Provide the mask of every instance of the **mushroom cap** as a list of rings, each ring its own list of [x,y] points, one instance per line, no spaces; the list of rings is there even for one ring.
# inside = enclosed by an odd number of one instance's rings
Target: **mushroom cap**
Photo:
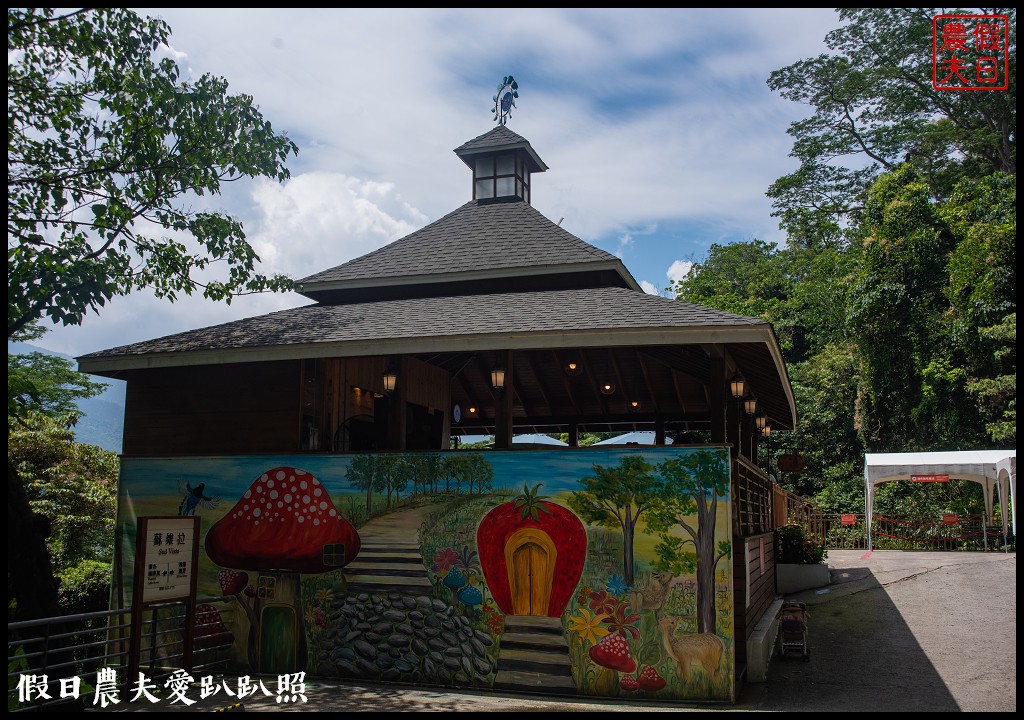
[[[264,473],[254,481],[235,506],[211,527],[206,536],[205,545],[208,556],[220,566],[258,571],[278,571],[308,573],[317,573],[342,567],[355,559],[360,547],[360,538],[354,527],[338,513],[320,481],[308,472],[290,467],[278,467]]]
[[[646,691],[656,691],[661,689],[666,686],[666,681],[657,671],[653,666],[647,665],[641,671],[638,678],[638,684],[640,688]]]
[[[224,623],[218,609],[211,604],[203,604],[196,605],[195,612],[195,618],[194,641],[197,647],[204,648],[227,644],[233,642],[233,636]]]
[[[227,596],[233,596],[238,594],[244,590],[248,584],[248,573],[225,569],[219,573],[218,578],[222,592]]]
[[[640,687],[636,677],[629,674],[624,674],[620,679],[620,687],[625,690],[630,691],[635,691]]]
[[[454,590],[462,587],[467,584],[467,580],[463,572],[457,567],[452,567],[445,577],[443,582],[445,586]]]
[[[622,672],[630,673],[636,670],[636,663],[629,651],[628,643],[621,633],[616,632],[605,636],[595,645],[591,647],[588,654],[593,661],[601,666]]]
[[[470,606],[480,604],[483,598],[481,591],[473,585],[466,585],[459,590],[457,594],[458,599],[465,604]]]

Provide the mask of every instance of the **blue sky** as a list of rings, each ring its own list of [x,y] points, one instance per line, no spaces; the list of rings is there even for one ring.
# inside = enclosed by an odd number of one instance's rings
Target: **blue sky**
[[[528,139],[550,170],[533,178],[533,204],[540,212],[580,238],[620,256],[637,281],[651,292],[663,291],[691,262],[703,260],[710,245],[757,239],[783,241],[765,192],[772,181],[796,167],[786,129],[810,110],[773,94],[765,84],[770,71],[825,51],[824,34],[840,24],[835,10],[757,9],[192,9],[142,8],[140,14],[163,17],[172,28],[171,47],[162,51],[177,59],[186,78],[209,72],[227,78],[231,92],[251,94],[267,119],[301,146],[299,156],[290,160],[291,180],[281,184],[262,179],[233,183],[220,197],[196,199],[194,207],[216,207],[240,218],[265,270],[300,278],[357,257],[432,222],[470,199],[470,173],[451,150],[492,128],[492,97],[503,75],[514,74],[521,92],[507,127]],[[143,292],[114,300],[78,328],[55,328],[36,344],[72,356],[309,303],[298,294],[250,296],[226,305],[189,297],[172,305]]]

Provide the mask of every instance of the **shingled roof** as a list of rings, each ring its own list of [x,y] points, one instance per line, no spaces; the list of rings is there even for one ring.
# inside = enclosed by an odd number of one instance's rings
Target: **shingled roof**
[[[712,341],[723,330],[751,330],[742,338],[762,337],[771,326],[760,320],[622,288],[605,288],[435,297],[338,305],[309,305],[93,353],[78,358],[83,371],[133,366],[131,359],[147,355],[146,367],[181,364],[169,357],[152,356],[202,352],[223,356],[222,362],[245,360],[235,352],[275,350],[279,357],[351,356],[398,352],[387,345],[409,346],[408,352],[428,351],[441,347],[450,348],[452,338],[462,338],[477,347],[547,347],[580,344],[591,334],[606,344],[608,331],[631,332],[641,345],[646,332],[662,337],[692,335],[688,342]]]
[[[521,149],[526,152],[531,161],[531,172],[543,172],[549,168],[540,158],[526,139],[510,130],[505,125],[500,125],[489,131],[471,140],[458,147],[454,151],[468,166],[472,167],[472,158],[480,154],[506,150]]]
[[[556,353],[565,348],[652,348],[676,348],[661,356],[682,372],[692,372],[694,356],[679,352],[681,347],[726,344],[748,369],[748,379],[756,370],[761,402],[776,418],[787,419],[794,412],[784,364],[772,326],[761,320],[616,287],[431,297],[333,305],[314,304],[92,353],[78,358],[81,371],[109,375],[136,369],[276,360],[409,354],[425,358],[436,354],[479,353],[507,350]]]
[[[553,223],[529,204],[520,200],[515,202],[472,201],[434,222],[392,243],[339,266],[314,274],[299,281],[301,293],[318,300],[321,293],[331,290],[430,283],[532,276],[541,274],[562,275],[609,270],[618,275],[618,285],[639,290],[639,286],[617,257],[589,244]]]

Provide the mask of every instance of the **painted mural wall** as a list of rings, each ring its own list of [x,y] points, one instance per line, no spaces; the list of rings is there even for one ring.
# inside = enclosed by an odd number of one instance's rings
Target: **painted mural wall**
[[[735,699],[729,450],[718,446],[385,454],[122,459],[118,530],[122,555],[123,594],[130,593],[137,516],[193,513],[201,517],[199,597],[231,596],[236,610],[226,621],[239,669],[255,673],[307,672],[310,677],[344,678],[656,700]]]

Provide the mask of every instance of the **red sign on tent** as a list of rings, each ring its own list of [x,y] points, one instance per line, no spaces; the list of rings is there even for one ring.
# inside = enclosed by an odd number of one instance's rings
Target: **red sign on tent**
[[[944,525],[953,525],[958,524],[959,520],[958,515],[954,513],[944,513],[942,517]]]
[[[911,475],[910,480],[912,482],[949,482],[949,476],[947,475],[927,474],[929,475]]]
[[[856,516],[853,514],[840,514],[840,521],[843,526],[852,525],[856,523]]]

